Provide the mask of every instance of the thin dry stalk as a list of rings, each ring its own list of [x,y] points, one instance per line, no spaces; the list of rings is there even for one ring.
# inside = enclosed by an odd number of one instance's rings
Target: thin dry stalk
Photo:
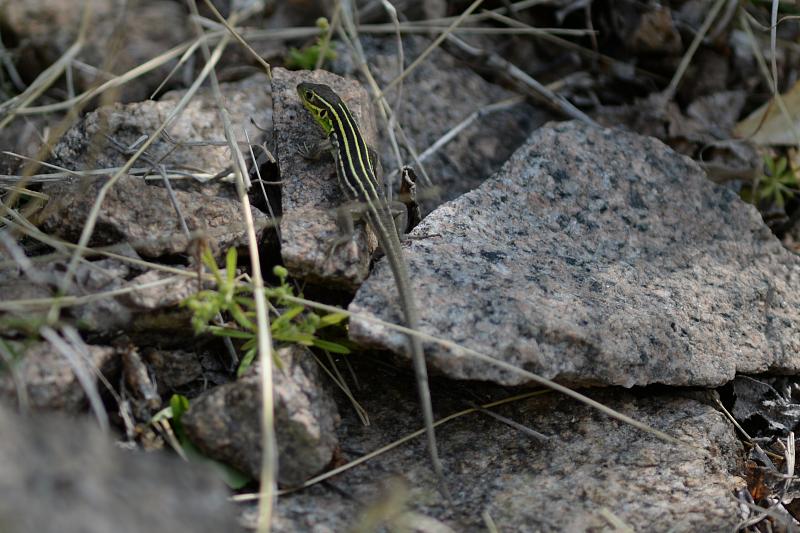
[[[87,370],[87,366],[92,369],[94,365],[88,354],[88,348],[80,339],[76,332],[72,330],[70,336],[73,340],[77,338],[78,342],[68,342],[66,332],[72,329],[69,325],[63,327],[64,338],[47,325],[39,330],[40,335],[46,340],[60,353],[65,357],[86,394],[101,429],[104,433],[108,433],[109,429],[108,417],[99,394],[96,384],[92,378],[93,371]]]
[[[331,21],[327,30],[320,41],[319,52],[314,69],[317,70],[321,69],[321,68],[329,49],[332,36],[338,27],[340,22],[341,5],[341,1],[337,0],[334,6]]]
[[[570,117],[596,127],[600,127],[597,123],[564,98],[558,95],[510,62],[494,53],[490,53],[473,46],[450,34],[448,41],[473,58],[484,63],[489,67],[500,71],[523,86],[529,92],[544,100],[552,107]]]
[[[345,395],[351,403],[357,415],[365,427],[370,425],[369,417],[367,412],[356,399],[349,387],[346,381],[339,371],[334,359],[328,351],[324,349],[328,363],[332,367],[329,370],[326,365],[322,363],[316,355],[313,355],[319,366]]]
[[[785,121],[786,127],[791,130],[797,145],[800,146],[800,135],[788,107],[779,91],[777,79],[773,77],[764,57],[757,38],[754,34],[745,10],[741,8],[740,13],[740,23],[747,33],[753,54],[769,88],[774,97],[774,101],[778,106],[778,108]],[[763,124],[767,117],[771,106],[766,108],[759,127]],[[754,136],[758,129],[749,134]],[[776,50],[772,50],[773,57]]]
[[[258,10],[258,3],[254,3],[248,11],[236,14],[236,18],[231,17],[231,21],[226,20],[220,13],[210,0],[204,0],[205,4],[212,12],[217,19],[240,44],[261,64],[269,78],[272,78],[270,65],[265,61],[260,56],[246,41],[242,34],[233,27],[238,19],[245,19]],[[199,16],[195,11],[195,16]]]
[[[212,68],[210,77],[213,95],[223,122],[225,133],[231,152],[236,179],[236,187],[246,225],[253,284],[253,294],[256,306],[256,314],[258,349],[260,363],[261,419],[261,439],[262,455],[260,475],[260,493],[257,527],[258,533],[269,533],[271,526],[275,495],[277,491],[278,461],[278,453],[274,425],[274,415],[272,365],[273,358],[271,333],[263,279],[261,274],[258,244],[251,206],[247,192],[249,182],[243,156],[235,138],[216,75]],[[219,13],[209,0],[205,3],[231,32],[251,53],[255,53]],[[210,52],[204,44],[201,49],[208,63]],[[195,0],[188,0],[189,5],[195,15],[197,15]],[[270,78],[271,74],[269,65],[260,60]],[[234,23],[238,15],[234,13],[231,18]],[[197,30],[201,35],[203,31],[198,25]]]
[[[126,294],[130,294],[171,284],[181,281],[183,276],[171,276],[171,277],[131,286],[79,296],[68,295],[48,298],[36,298],[13,300],[0,301],[0,311],[30,311],[47,309],[56,306],[61,308],[81,305]],[[196,273],[191,277],[196,277]]]
[[[663,94],[664,101],[668,102],[673,100],[679,84],[695,53],[696,52],[717,16],[720,10],[728,0],[717,0],[711,8],[689,47],[688,47],[675,72],[672,79]]]
[[[450,36],[454,29],[458,27],[470,13],[472,13],[484,0],[475,0],[460,16],[456,18],[450,26],[442,33],[399,75],[385,86],[381,92],[385,93],[407,76],[427,58],[430,53],[440,46],[442,42]]]

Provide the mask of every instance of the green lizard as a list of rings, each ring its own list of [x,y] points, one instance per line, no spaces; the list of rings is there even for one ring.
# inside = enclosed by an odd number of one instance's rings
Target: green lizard
[[[331,151],[336,164],[340,188],[353,205],[358,205],[377,238],[390,265],[398,291],[402,310],[407,327],[417,330],[419,322],[417,307],[410,284],[409,276],[391,207],[385,195],[383,185],[377,176],[376,168],[379,164],[375,153],[368,147],[350,111],[337,94],[329,86],[302,82],[296,88],[304,106],[323,130],[327,138],[314,150],[305,150],[305,155],[312,157],[327,148]],[[422,343],[417,336],[408,336],[428,440],[428,447],[433,468],[438,478],[442,492],[449,500],[449,495],[445,485],[442,466],[438,456],[427,372]],[[352,214],[355,209],[344,205],[340,213],[340,227],[344,233],[352,233]],[[333,244],[333,248],[350,240],[351,235],[341,235]]]

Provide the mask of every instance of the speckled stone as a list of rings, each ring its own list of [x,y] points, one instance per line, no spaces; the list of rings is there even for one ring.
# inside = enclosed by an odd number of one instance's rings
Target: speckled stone
[[[323,385],[322,372],[308,349],[299,345],[291,345],[276,352],[282,363],[282,368],[273,367],[273,381],[275,406],[274,419],[279,456],[279,483],[290,486],[297,485],[321,471],[331,460],[338,443],[335,432],[339,419],[338,411],[330,393]],[[261,466],[261,443],[260,380],[257,364],[236,382],[217,387],[193,401],[183,420],[187,433],[192,441],[208,456],[225,462],[258,479]]]
[[[415,229],[417,235],[440,235],[410,242],[406,250],[421,316],[421,329],[550,378],[573,384],[642,385],[653,383],[713,387],[731,380],[735,373],[800,372],[800,259],[786,251],[763,223],[755,208],[740,201],[733,192],[710,183],[699,166],[655,140],[612,129],[596,129],[574,122],[549,125],[535,132],[494,177],[476,190],[440,207]],[[429,364],[451,377],[520,385],[527,379],[430,343],[425,346]],[[401,324],[396,291],[388,265],[382,260],[349,307],[351,312],[368,313]],[[351,320],[350,336],[357,341],[404,353],[405,337],[359,319]]]
[[[336,222],[336,209],[347,201],[340,190],[332,157],[324,152],[318,160],[310,160],[301,156],[299,150],[304,146],[312,147],[324,138],[322,131],[302,105],[296,91],[296,86],[303,81],[328,85],[341,97],[353,114],[369,146],[376,146],[376,132],[370,99],[366,91],[358,82],[345,79],[325,71],[290,71],[276,67],[272,72],[275,153],[280,165],[282,179],[281,254],[285,265],[294,276],[318,283],[328,283],[354,289],[367,277],[372,252],[377,248],[377,239],[361,224],[357,224],[352,243],[338,247],[335,254],[326,261],[330,244],[340,234]]]
[[[122,167],[131,154],[124,150],[132,146],[137,148],[142,136],[148,136],[157,129],[173,110],[187,91],[170,91],[157,101],[147,100],[124,105],[119,103],[102,107],[89,113],[63,136],[53,149],[56,164],[74,170]],[[198,90],[182,112],[172,120],[166,129],[168,136],[161,136],[153,142],[144,155],[135,164],[135,168],[147,168],[150,161],[163,164],[167,171],[188,173],[206,179],[216,175],[229,175],[232,161],[217,103],[209,87]],[[231,120],[233,137],[240,143],[249,142],[258,143],[264,135],[260,128],[271,128],[272,105],[268,78],[263,74],[257,74],[234,83],[220,84],[223,102]],[[225,182],[218,179],[203,182],[190,178],[170,180],[173,188],[202,192],[206,195],[218,195],[237,200],[235,188],[230,177],[226,176]],[[158,186],[162,183],[157,170],[151,170],[148,183]],[[244,156],[249,160],[249,151],[242,145]]]

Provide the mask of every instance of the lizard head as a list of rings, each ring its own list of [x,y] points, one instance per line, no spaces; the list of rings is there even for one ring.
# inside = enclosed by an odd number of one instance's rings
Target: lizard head
[[[322,128],[327,136],[333,128],[332,119],[332,115],[342,102],[338,95],[327,85],[302,82],[297,87],[297,91],[300,99],[304,106],[311,114],[314,119]]]

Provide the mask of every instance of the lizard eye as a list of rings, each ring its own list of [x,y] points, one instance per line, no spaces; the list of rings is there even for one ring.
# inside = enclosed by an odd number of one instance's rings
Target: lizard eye
[[[311,99],[313,95],[311,91],[307,90],[305,92],[305,96],[306,100],[311,100]]]

